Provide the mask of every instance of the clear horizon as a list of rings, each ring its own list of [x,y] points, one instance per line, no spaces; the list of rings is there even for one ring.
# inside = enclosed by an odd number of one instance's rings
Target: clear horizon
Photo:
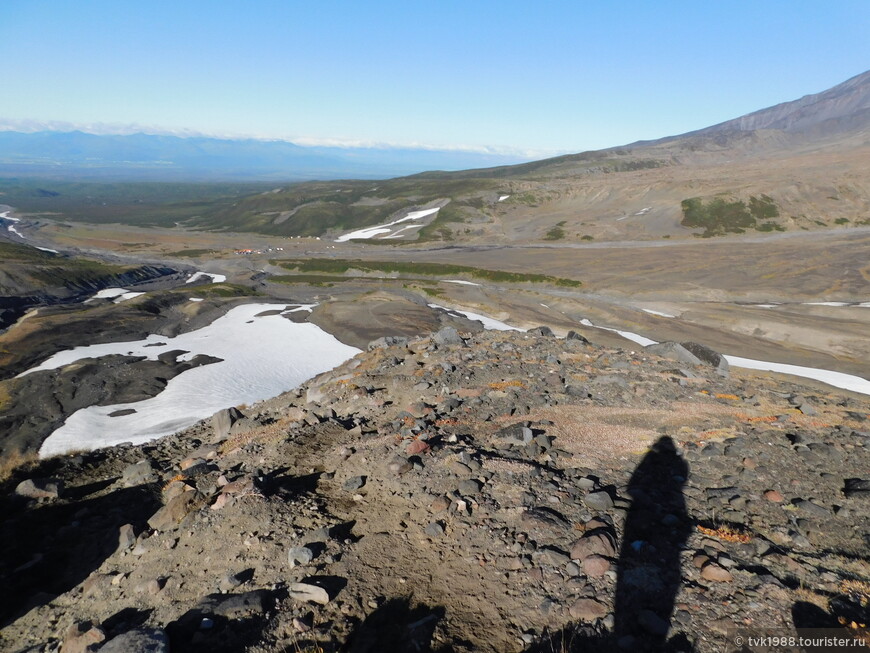
[[[124,7],[102,0],[76,5],[58,0],[8,0],[0,6],[0,60],[4,61],[2,117],[14,123],[65,123],[79,128],[283,140],[305,145],[425,147],[536,156],[603,148],[683,133],[829,88],[867,70],[870,59],[870,3],[851,0],[832,5],[814,2],[733,3],[727,7],[681,2],[656,7],[640,2],[588,7],[560,0],[534,10],[515,2],[415,6],[391,1],[321,5],[260,0],[244,4],[195,0],[178,5],[162,1]]]

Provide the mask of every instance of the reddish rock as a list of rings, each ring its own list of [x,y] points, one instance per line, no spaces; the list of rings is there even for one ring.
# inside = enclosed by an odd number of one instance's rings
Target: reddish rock
[[[607,615],[609,611],[606,605],[594,599],[588,598],[579,598],[569,609],[569,613],[572,618],[581,621],[591,622],[601,618]]]
[[[699,569],[701,569],[711,560],[706,554],[699,553],[694,556],[692,561],[694,566]]]
[[[447,497],[442,495],[438,497],[434,500],[430,506],[431,512],[441,512],[448,509],[450,505],[451,501]]]
[[[769,490],[764,493],[765,499],[772,502],[781,503],[784,501],[784,497],[778,491],[774,490]]]
[[[413,455],[422,453],[427,451],[431,448],[425,441],[419,440],[415,440],[409,444],[406,449],[406,453],[409,455]]]
[[[582,560],[591,555],[596,555],[608,557],[614,557],[616,554],[616,547],[612,537],[608,534],[604,532],[599,531],[597,532],[592,532],[575,542],[571,550],[571,560]]]
[[[590,555],[583,559],[582,566],[584,573],[591,578],[603,576],[605,574],[610,570],[611,564],[605,557],[598,555]]]

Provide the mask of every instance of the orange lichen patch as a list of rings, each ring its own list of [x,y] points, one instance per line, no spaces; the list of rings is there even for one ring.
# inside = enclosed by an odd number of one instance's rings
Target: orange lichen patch
[[[509,387],[525,387],[525,384],[520,381],[516,380],[510,380],[512,381],[493,382],[488,384],[489,387],[493,389],[502,390]]]
[[[751,416],[743,413],[739,413],[736,417],[740,420],[751,423],[761,422],[765,422],[770,423],[777,421],[777,416]]]
[[[699,393],[702,394],[708,395],[711,393],[707,390],[700,390]]]
[[[173,483],[179,481],[185,481],[187,477],[183,474],[180,473],[175,475],[163,484],[163,490],[165,490]]]
[[[854,639],[856,644],[860,643],[863,644],[863,650],[868,650],[870,648],[867,644],[870,639],[870,631],[866,624],[848,620],[843,617],[838,618],[839,623],[845,627],[850,633]]]
[[[718,393],[714,396],[718,399],[740,400],[739,396],[733,394],[723,393]]]
[[[435,420],[435,426],[455,426],[460,424],[459,420],[455,418],[443,418]]]
[[[860,580],[849,579],[841,581],[839,588],[841,592],[847,595],[853,600],[858,603],[863,607],[870,607],[870,583]]]
[[[747,543],[751,541],[751,536],[747,534],[728,527],[721,527],[714,529],[704,527],[699,525],[697,528],[698,531],[705,535],[713,537],[726,541],[738,543]]]

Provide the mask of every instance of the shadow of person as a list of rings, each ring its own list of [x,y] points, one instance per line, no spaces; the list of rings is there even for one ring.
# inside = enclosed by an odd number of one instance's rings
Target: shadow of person
[[[633,501],[626,519],[619,557],[616,589],[614,635],[617,645],[624,650],[640,651],[687,650],[686,640],[666,640],[676,596],[681,584],[681,552],[692,528],[683,496],[683,487],[688,475],[688,464],[679,456],[672,438],[663,436],[655,443],[636,468],[628,484],[628,493]]]

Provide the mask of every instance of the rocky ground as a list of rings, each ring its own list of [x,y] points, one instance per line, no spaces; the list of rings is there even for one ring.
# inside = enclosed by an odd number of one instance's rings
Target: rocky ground
[[[457,651],[546,653],[591,650],[731,651],[738,627],[760,635],[793,635],[796,627],[837,627],[855,634],[867,623],[870,594],[870,400],[730,371],[708,349],[668,345],[632,351],[592,345],[574,334],[562,340],[543,328],[529,332],[458,333],[449,326],[428,337],[376,341],[370,350],[289,393],[255,406],[229,410],[176,435],[141,446],[121,446],[24,465],[3,485],[1,647],[11,651]]]

